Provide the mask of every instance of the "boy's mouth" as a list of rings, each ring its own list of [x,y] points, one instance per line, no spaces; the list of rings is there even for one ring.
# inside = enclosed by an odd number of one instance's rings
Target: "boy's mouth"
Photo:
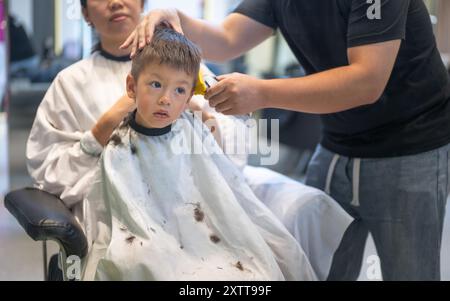
[[[169,113],[166,111],[160,111],[153,113],[153,116],[158,119],[166,119],[170,117]]]

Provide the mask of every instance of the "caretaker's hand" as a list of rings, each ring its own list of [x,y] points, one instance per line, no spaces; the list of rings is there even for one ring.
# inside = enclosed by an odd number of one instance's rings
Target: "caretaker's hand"
[[[138,51],[143,49],[145,46],[151,42],[156,26],[163,25],[171,28],[181,33],[183,33],[181,26],[180,20],[176,9],[159,9],[157,10],[153,10],[143,18],[140,23],[127,39],[120,47],[120,49],[127,49],[131,47],[131,57],[133,58]]]

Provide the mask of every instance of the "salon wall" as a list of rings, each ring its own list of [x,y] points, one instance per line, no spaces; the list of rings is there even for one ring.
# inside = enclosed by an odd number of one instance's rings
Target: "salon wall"
[[[83,26],[80,1],[78,0],[55,0],[55,53],[60,55],[65,46],[69,56],[76,58],[81,57],[81,43],[83,39]]]
[[[191,0],[187,1],[173,0],[148,0],[148,9],[163,8],[171,8],[176,7],[176,8],[193,17],[201,17],[203,6],[203,0]]]
[[[9,10],[24,26],[28,34],[33,34],[33,2],[37,0],[11,0],[13,1],[9,1]]]
[[[27,33],[33,42],[33,46],[39,55],[43,53],[44,42],[48,37],[54,39],[54,11],[55,3],[60,2],[67,1],[69,0],[13,0],[8,2],[9,12],[17,18],[18,22],[24,26]]]

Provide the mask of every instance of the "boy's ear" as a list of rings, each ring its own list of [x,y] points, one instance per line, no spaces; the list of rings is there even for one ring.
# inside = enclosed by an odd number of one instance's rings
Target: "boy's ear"
[[[126,83],[127,94],[129,98],[136,100],[136,82],[134,78],[131,74],[128,74],[127,78]]]

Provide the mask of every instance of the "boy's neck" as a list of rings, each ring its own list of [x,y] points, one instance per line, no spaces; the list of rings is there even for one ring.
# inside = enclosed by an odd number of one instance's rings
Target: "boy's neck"
[[[136,110],[133,115],[133,118],[136,124],[140,126],[145,128],[152,129],[152,127],[146,124],[146,123],[141,116]]]

